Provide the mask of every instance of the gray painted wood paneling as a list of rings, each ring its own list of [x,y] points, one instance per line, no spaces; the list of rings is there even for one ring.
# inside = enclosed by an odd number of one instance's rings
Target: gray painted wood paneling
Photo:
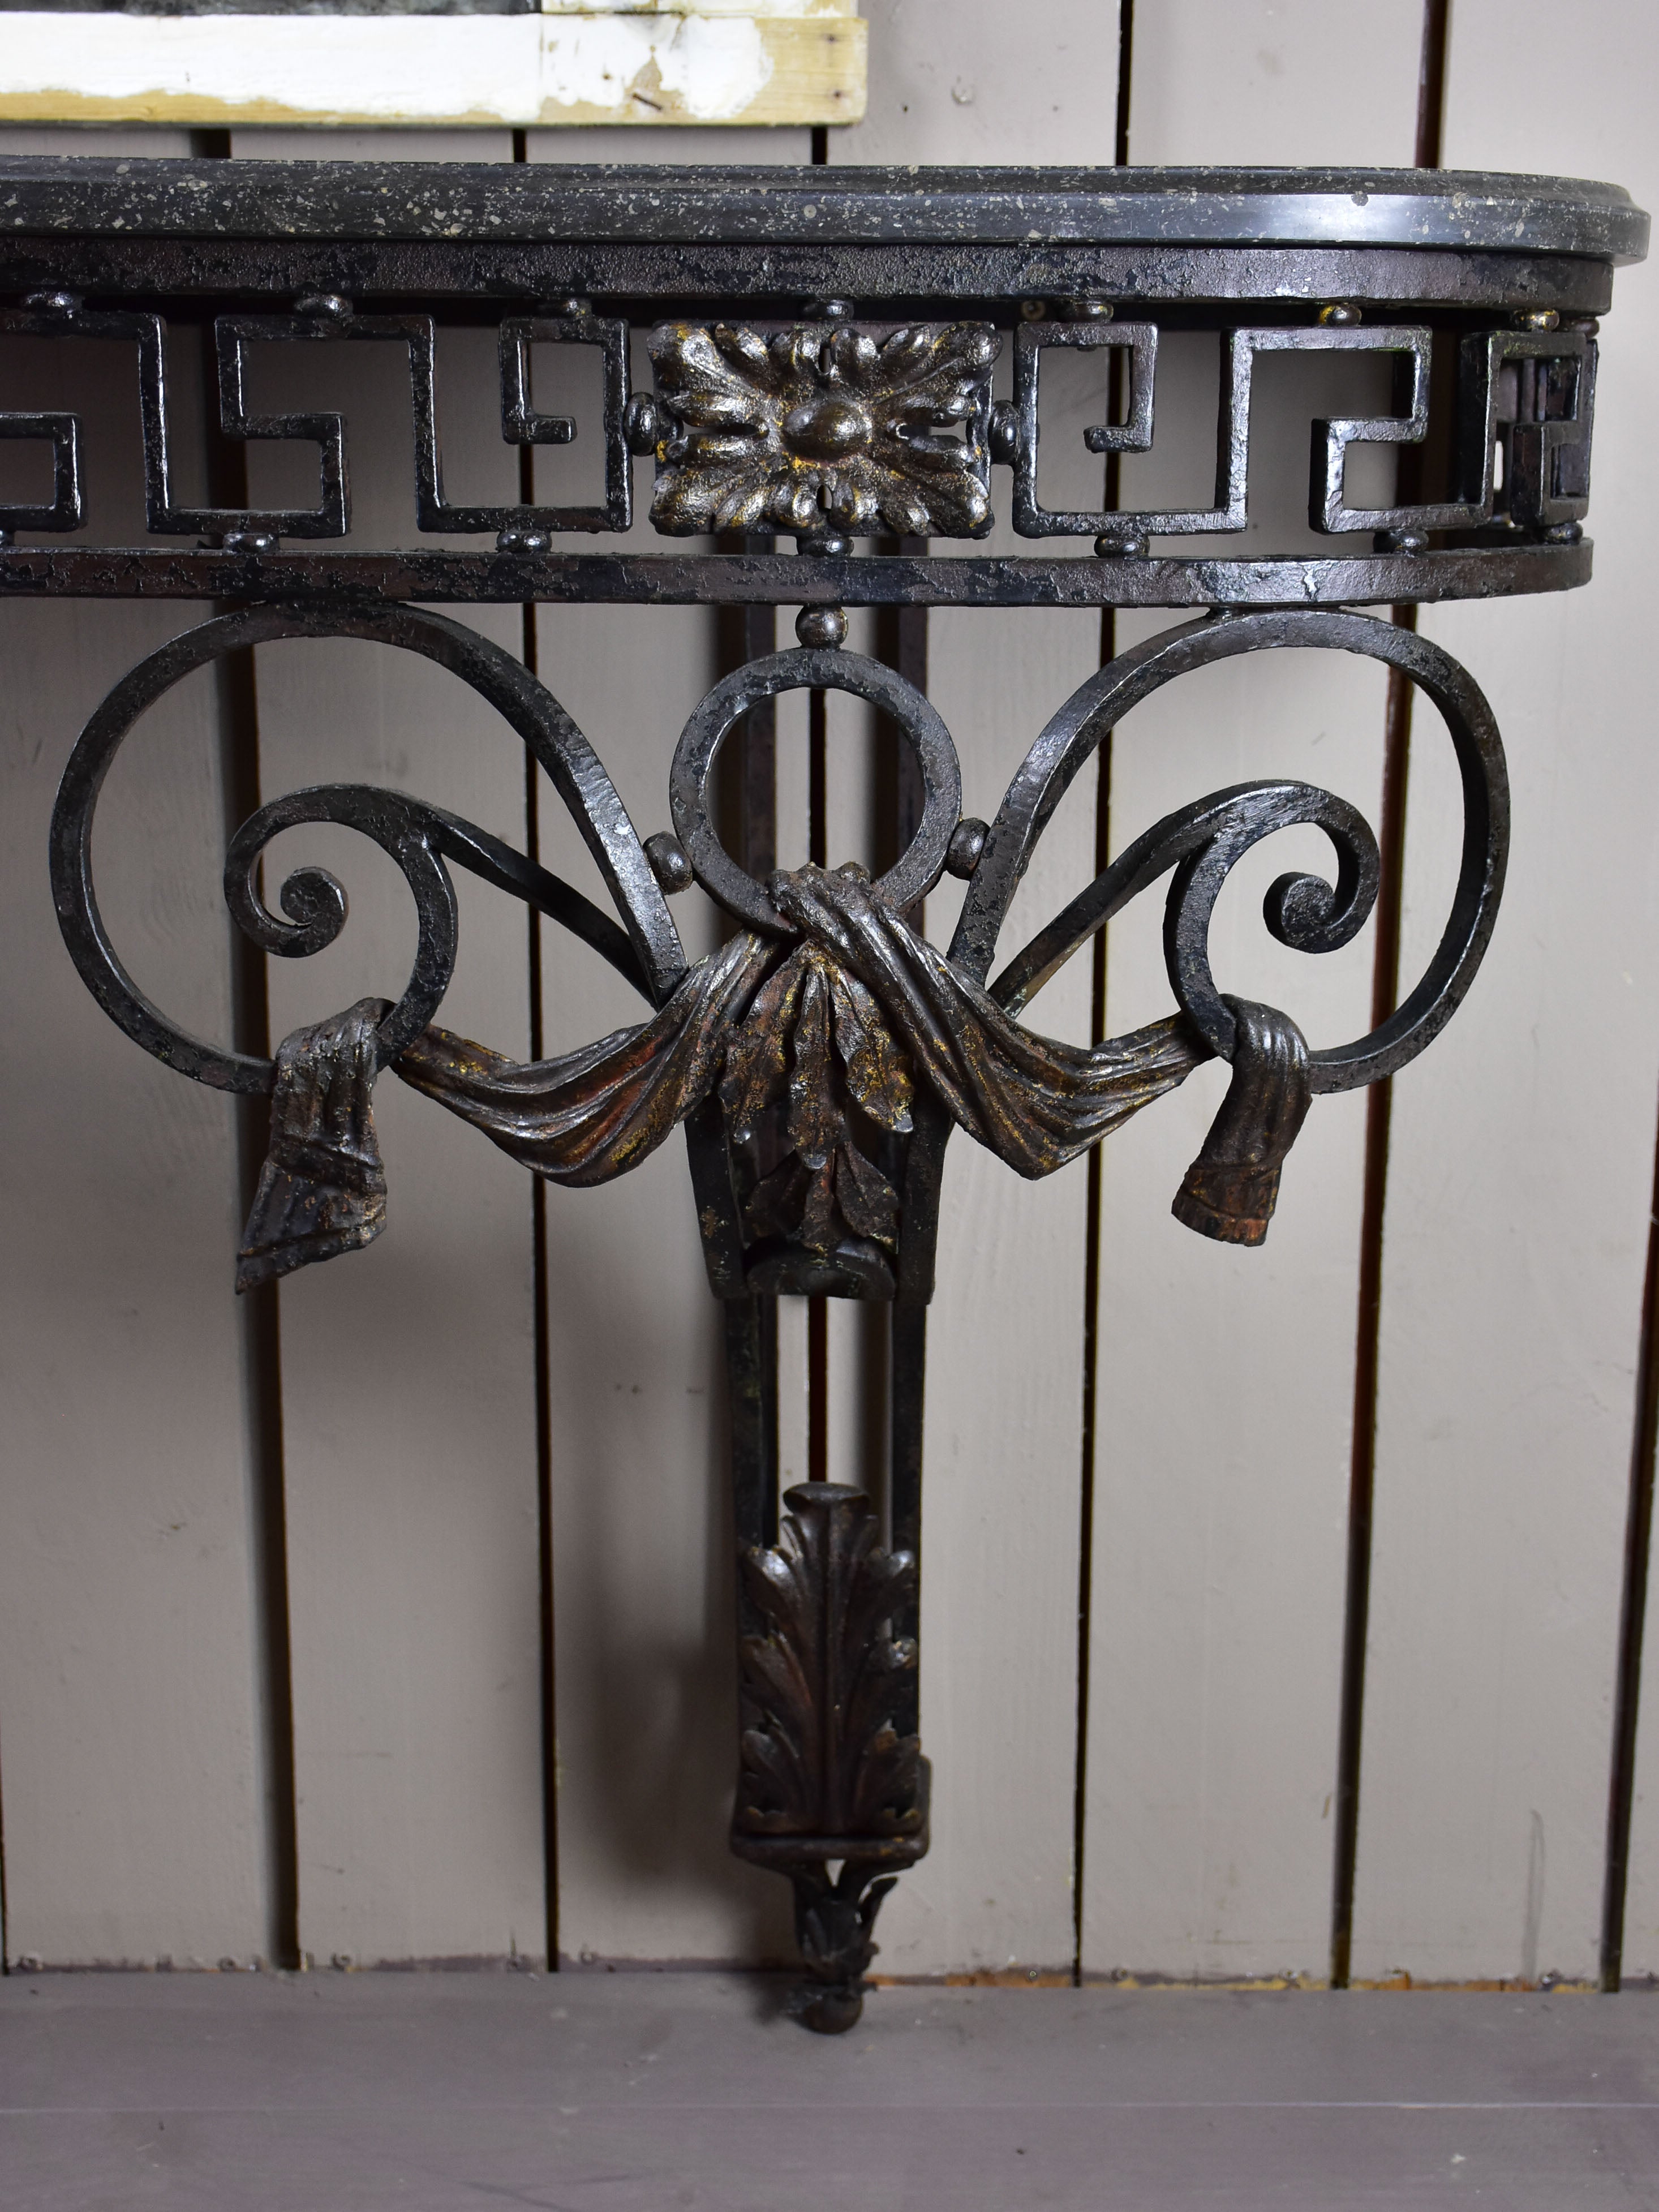
[[[230,1101],[176,1079],[106,1021],[80,985],[57,933],[46,872],[46,827],[59,774],[81,724],[116,678],[183,625],[173,608],[14,604],[0,611],[6,678],[0,725],[3,785],[3,1151],[0,1152],[0,1751],[3,1751],[6,1952],[61,1963],[249,1960],[269,1948],[240,1318],[231,1297],[238,1170]],[[150,713],[106,786],[96,854],[108,927],[144,988],[190,1024],[221,1038],[229,1034],[228,933],[218,884],[225,824],[212,678],[198,675]],[[3,362],[12,404],[82,408],[88,420],[94,526],[142,527],[134,358],[125,347],[88,347],[70,362],[14,340]]]
[[[1594,586],[1557,603],[1440,610],[1423,626],[1475,671],[1505,734],[1515,796],[1515,849],[1501,922],[1478,987],[1444,1039],[1396,1089],[1383,1290],[1376,1547],[1356,1913],[1355,1972],[1448,1980],[1595,1972],[1619,1600],[1641,1287],[1652,1176],[1659,992],[1650,706],[1637,660],[1646,623],[1655,337],[1652,275],[1623,272],[1598,405]],[[1648,12],[1592,0],[1562,44],[1546,9],[1460,0],[1454,11],[1444,156],[1450,163],[1615,176],[1650,205],[1656,185],[1650,94],[1658,27]],[[1431,721],[1414,748],[1407,837],[1407,960],[1443,907],[1418,871],[1448,865],[1445,751]],[[1648,1810],[1636,1893],[1651,1899],[1656,1837]]]
[[[894,1974],[1051,1970],[1071,1962],[1086,1170],[1079,1164],[1033,1187],[958,1135],[946,1157],[937,1295],[930,1315],[923,1507],[922,1735],[935,1767],[932,1850],[884,1908],[882,1969]],[[1023,10],[1017,40],[1005,9],[937,0],[873,0],[871,18],[871,109],[863,126],[832,135],[832,161],[1110,161],[1116,97],[1118,27],[1114,7],[1082,10],[1054,0]],[[964,811],[988,818],[1047,715],[1098,665],[1099,621],[1091,615],[941,611],[929,616],[929,691],[955,736],[963,768]],[[1006,944],[1012,951],[1092,874],[1094,777],[1083,776],[1047,832],[1009,920]],[[1042,994],[1034,1020],[1047,1033],[1086,1040],[1091,994],[1086,963],[1075,963]],[[928,934],[946,944],[961,893],[949,878],[928,902]],[[1099,466],[1082,454],[1079,424],[1056,422],[1051,436],[1076,435],[1077,458],[1097,491]],[[1005,516],[992,545],[1018,549]]]
[[[280,1289],[301,1948],[319,1960],[545,1954],[530,1193],[520,1170],[474,1133],[387,1077],[375,1098],[391,1188],[388,1231],[374,1249],[288,1279]],[[522,845],[526,778],[520,740],[473,695],[418,657],[358,642],[289,642],[256,653],[263,779],[270,793],[336,779],[409,789]],[[347,883],[354,915],[337,945],[310,962],[271,963],[273,1035],[374,993],[398,994],[414,941],[409,893],[388,861],[349,830],[289,832],[273,849],[272,872],[319,858]],[[355,444],[353,533],[368,542],[397,542],[413,525],[407,367],[398,348],[356,347],[279,365],[310,397],[344,406]],[[527,928],[521,908],[463,877],[461,954],[443,1021],[515,1055],[528,1048]],[[455,334],[439,350],[439,409],[451,497],[515,498],[517,457],[501,440],[494,341],[483,332]],[[385,158],[507,158],[506,133],[364,134]],[[257,153],[313,157],[335,150],[329,133],[256,137]],[[516,651],[521,630],[516,609],[475,609],[472,625]]]
[[[1082,1960],[1086,1972],[1230,1978],[1327,1972],[1364,1121],[1359,1097],[1319,1099],[1286,1166],[1279,1208],[1264,1248],[1242,1251],[1200,1240],[1171,1220],[1169,1205],[1225,1090],[1224,1071],[1212,1066],[1104,1146]],[[1136,11],[1129,151],[1135,162],[1411,161],[1416,113],[1417,8],[1212,7],[1166,0]],[[1111,835],[1117,851],[1167,811],[1210,790],[1260,775],[1294,775],[1339,792],[1377,821],[1385,692],[1382,672],[1343,655],[1297,652],[1231,664],[1186,678],[1136,710],[1114,741]],[[1316,830],[1276,836],[1242,865],[1218,910],[1212,941],[1221,986],[1285,1007],[1317,1046],[1364,1033],[1370,1004],[1374,929],[1340,952],[1311,960],[1273,945],[1261,925],[1261,896],[1286,868],[1329,869],[1329,848]],[[1253,428],[1252,526],[1281,543],[1305,526],[1307,425],[1315,414],[1349,411],[1362,388],[1386,411],[1388,388],[1369,365],[1307,363],[1260,385]],[[1218,364],[1213,341],[1176,341],[1164,350],[1154,450],[1124,466],[1124,503],[1163,505],[1200,478],[1212,445]],[[1149,896],[1110,927],[1107,1029],[1119,1034],[1168,1010],[1160,898]],[[1382,57],[1357,116],[1348,95],[1370,40]],[[1119,621],[1121,646],[1168,625],[1151,615]],[[1333,151],[1332,113],[1360,133],[1340,156]]]

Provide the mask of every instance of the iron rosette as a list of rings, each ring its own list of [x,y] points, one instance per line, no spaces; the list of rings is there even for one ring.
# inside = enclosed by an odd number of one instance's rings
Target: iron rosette
[[[878,336],[867,329],[834,324],[796,325],[768,334],[752,326],[671,325],[653,329],[649,341],[659,405],[673,425],[657,446],[659,469],[650,513],[655,528],[670,535],[776,529],[805,533],[829,528],[862,535],[880,528],[896,536],[980,537],[990,527],[989,453],[985,441],[992,372],[1001,343],[994,329],[979,323],[905,325]]]

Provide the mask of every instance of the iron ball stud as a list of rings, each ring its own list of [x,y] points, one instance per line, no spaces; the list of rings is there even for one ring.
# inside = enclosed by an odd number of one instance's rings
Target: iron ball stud
[[[805,606],[798,614],[795,625],[797,637],[801,646],[809,648],[829,648],[842,646],[848,635],[848,617],[840,606]]]
[[[689,888],[693,879],[692,864],[683,846],[671,832],[659,831],[645,838],[643,848],[655,878],[664,892],[671,895]]]
[[[981,818],[964,817],[957,824],[951,837],[945,863],[946,870],[954,876],[965,878],[972,875],[982,854],[988,833],[988,826]]]

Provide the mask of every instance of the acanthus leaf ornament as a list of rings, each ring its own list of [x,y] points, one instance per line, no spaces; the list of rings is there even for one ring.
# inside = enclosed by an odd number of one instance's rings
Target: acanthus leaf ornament
[[[753,1179],[742,1208],[744,1233],[754,1243],[776,1237],[823,1259],[857,1241],[892,1252],[899,1237],[898,1192],[862,1142],[854,1121],[860,1115],[896,1137],[910,1133],[913,1083],[909,1064],[877,1000],[853,973],[811,940],[790,953],[762,987],[729,1043],[720,1094],[730,1142],[745,1160]],[[860,1255],[875,1270],[884,1266],[878,1250]],[[863,879],[864,871],[848,866],[839,872],[849,880]]]
[[[672,423],[658,447],[659,471],[650,513],[655,528],[672,535],[775,529],[805,534],[830,527],[862,535],[981,537],[991,525],[988,434],[991,375],[1001,341],[988,324],[905,325],[878,337],[858,326],[800,325],[767,335],[748,327],[659,325],[649,337],[659,406]]]
[[[919,1740],[895,1726],[896,1694],[917,1666],[915,1642],[893,1637],[883,1626],[914,1603],[916,1568],[912,1556],[880,1548],[878,1519],[863,1492],[839,1485],[809,1482],[785,1493],[789,1511],[778,1547],[751,1549],[742,1560],[746,1594],[765,1627],[739,1644],[743,1689],[742,1774],[733,1826],[743,1835],[830,1838],[847,1844],[840,1856],[859,1856],[858,1844],[919,1834],[923,1824]]]
[[[797,1936],[807,1978],[801,2017],[818,2032],[840,2032],[858,2018],[877,1913],[899,1869],[926,1855],[929,1774],[915,1729],[918,1647],[896,1625],[915,1620],[918,1564],[911,1553],[882,1547],[880,1520],[865,1493],[848,1486],[813,1482],[792,1486],[782,1501],[788,1510],[778,1544],[748,1547],[740,1557],[745,1609],[752,1628],[739,1639],[742,1723],[739,1781],[731,1832],[735,1853],[789,1876],[795,1892]]]

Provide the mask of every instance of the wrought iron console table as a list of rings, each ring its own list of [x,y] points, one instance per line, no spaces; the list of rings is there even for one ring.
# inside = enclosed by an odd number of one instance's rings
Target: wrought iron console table
[[[811,2027],[833,2032],[857,2018],[880,1897],[927,1848],[927,1770],[918,1745],[916,1637],[924,1346],[944,1144],[958,1126],[1030,1177],[1069,1160],[1216,1054],[1233,1068],[1224,1105],[1174,1204],[1178,1219],[1214,1238],[1259,1243],[1310,1099],[1393,1074],[1433,1038],[1469,988],[1493,926],[1504,870],[1509,805],[1499,733],[1472,677],[1429,640],[1356,609],[1582,585],[1597,339],[1615,265],[1644,252],[1648,221],[1615,187],[1438,173],[573,169],[70,161],[0,163],[0,331],[130,343],[137,356],[149,544],[86,543],[82,425],[67,411],[0,414],[0,435],[51,447],[52,497],[0,507],[0,592],[211,599],[222,607],[124,677],[88,723],[66,769],[52,832],[52,884],[66,945],[111,1018],[179,1073],[231,1092],[272,1094],[272,1140],[239,1263],[244,1287],[368,1243],[385,1218],[370,1091],[386,1066],[548,1179],[590,1185],[624,1172],[683,1123],[709,1282],[726,1316],[744,1713],[732,1849],[793,1881]],[[394,858],[416,902],[420,948],[399,1001],[365,1000],[255,1059],[190,1037],[143,997],[104,931],[88,857],[100,785],[136,718],[190,671],[261,640],[374,638],[428,657],[477,690],[520,734],[569,810],[616,904],[613,915],[481,829],[405,795],[333,784],[269,800],[232,838],[224,884],[234,920],[268,953],[311,955],[342,930],[345,893],[324,870],[302,868],[266,903],[259,858],[279,830],[316,820],[349,824]],[[1434,702],[1456,750],[1465,806],[1460,877],[1440,943],[1421,978],[1372,1035],[1312,1051],[1287,1015],[1218,994],[1206,938],[1220,886],[1247,850],[1292,823],[1327,833],[1335,878],[1281,877],[1264,908],[1273,936],[1309,953],[1349,943],[1370,914],[1379,883],[1376,840],[1346,801],[1300,781],[1257,781],[1211,794],[1148,829],[993,975],[999,931],[1037,838],[1103,736],[1139,699],[1201,665],[1284,646],[1333,647],[1387,663]],[[431,605],[554,600],[799,607],[797,648],[748,661],[714,685],[681,732],[667,776],[670,829],[641,836],[585,735],[525,665]],[[991,823],[963,819],[951,735],[918,687],[844,645],[848,606],[1189,606],[1204,611],[1103,667],[1040,731]],[[455,959],[457,865],[570,929],[639,988],[649,1018],[578,1052],[526,1066],[434,1027]],[[1184,510],[1046,510],[1036,483],[1043,370],[1056,349],[1103,353],[1115,401],[1084,442],[1107,462],[1152,447],[1161,338],[1187,330],[1216,335],[1220,390],[1213,502]],[[343,416],[253,412],[246,389],[252,348],[363,341],[407,349],[419,532],[478,538],[481,549],[331,550],[349,518]],[[850,692],[888,717],[908,748],[891,867],[775,870],[770,702],[795,690]],[[890,1463],[863,1489],[806,1483],[778,1500],[775,1299],[788,1293],[878,1300],[891,1316]],[[1163,550],[1247,529],[1255,363],[1284,350],[1380,356],[1394,377],[1389,411],[1313,423],[1309,518],[1328,552],[1232,558]],[[597,442],[604,495],[590,505],[455,505],[445,496],[434,390],[434,334],[447,322],[498,330],[502,435],[510,446]],[[211,323],[223,436],[315,443],[320,497],[296,509],[183,501],[169,453],[168,325]],[[1164,876],[1172,1017],[1091,1049],[1050,1042],[1018,1019],[1039,988],[1131,898]],[[592,348],[605,395],[595,422],[537,411],[529,368],[536,346]],[[646,555],[565,544],[629,527],[635,459],[654,463],[649,518],[659,533],[738,546]],[[696,879],[736,925],[721,950],[689,963],[666,902]],[[1399,448],[1400,485],[1389,505],[1352,505],[1346,457],[1366,444]],[[946,869],[967,883],[959,925],[942,951],[913,926],[917,906]],[[933,541],[984,538],[1002,496],[1032,556],[939,554]],[[722,747],[743,756],[742,802],[723,843],[714,793]],[[644,330],[651,374],[637,383],[631,334]]]

